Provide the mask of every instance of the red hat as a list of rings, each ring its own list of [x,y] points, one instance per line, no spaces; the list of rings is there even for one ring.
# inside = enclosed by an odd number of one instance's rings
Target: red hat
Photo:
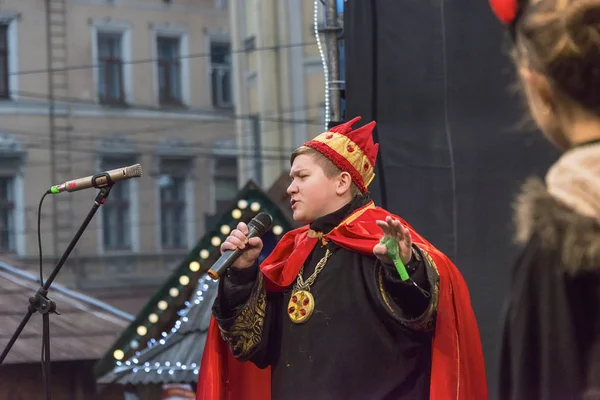
[[[372,135],[376,122],[373,121],[353,131],[352,126],[356,123],[361,120],[361,117],[356,117],[349,122],[336,126],[305,143],[304,146],[312,148],[318,151],[334,163],[338,168],[350,174],[354,183],[363,194],[367,192],[367,188],[375,176],[374,171],[379,145],[374,143]]]

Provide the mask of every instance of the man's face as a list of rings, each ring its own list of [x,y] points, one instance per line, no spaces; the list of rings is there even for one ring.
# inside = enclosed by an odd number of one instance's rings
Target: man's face
[[[337,210],[337,205],[338,195],[336,191],[337,185],[337,178],[327,178],[322,168],[312,155],[300,154],[294,160],[291,168],[290,175],[292,181],[286,192],[291,196],[291,205],[294,220],[303,223],[311,223],[316,219]]]

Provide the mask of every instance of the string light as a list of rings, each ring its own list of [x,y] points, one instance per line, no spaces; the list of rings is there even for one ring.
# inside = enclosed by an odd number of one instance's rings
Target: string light
[[[162,332],[159,340],[149,337],[146,343],[146,349],[159,345],[165,345],[171,336],[177,333],[183,324],[189,322],[187,315],[191,307],[196,306],[205,300],[204,294],[209,288],[209,284],[215,284],[219,282],[205,275],[199,279],[195,299],[185,302],[185,308],[177,313],[180,317],[168,333]],[[134,337],[123,349],[114,349],[113,356],[116,361],[116,366],[121,367],[125,365],[134,369],[134,373],[139,371],[140,367],[136,367],[138,360],[134,358],[125,362],[121,361],[130,350],[135,350],[140,346],[140,342]],[[188,365],[170,366],[169,362],[165,362],[163,365],[159,364],[145,366],[140,369],[145,369],[155,370],[159,373],[168,371],[171,375],[176,370],[193,370],[196,375],[199,367],[195,364]],[[243,214],[242,210],[249,208],[255,212],[261,210],[261,204],[256,201],[250,202],[242,198],[237,204],[238,208],[232,209],[231,216],[239,220]],[[148,314],[148,320],[152,325],[160,322],[160,314],[168,308],[170,300],[160,300],[157,304],[158,311]],[[146,336],[151,328],[140,324],[135,331],[139,337]],[[202,268],[199,261],[194,260],[189,262],[188,267],[190,271],[197,272]],[[187,286],[191,281],[188,275],[182,274],[178,279],[180,286]],[[224,223],[220,228],[220,232],[225,235],[230,234],[232,227]],[[219,236],[213,236],[210,243],[216,248],[223,241]],[[176,287],[171,287],[168,294],[173,298],[179,296],[180,290]],[[207,259],[210,255],[209,249],[202,249],[199,253],[200,258]],[[283,234],[283,228],[279,225],[274,225],[273,230],[275,235]],[[141,351],[135,351],[136,357],[141,355]]]
[[[324,72],[325,82],[325,130],[329,129],[328,128],[330,115],[330,89],[329,74],[329,70],[321,42],[319,29],[318,24],[318,11],[320,4],[320,0],[314,0],[314,31],[318,48],[322,63]]]
[[[122,360],[124,357],[124,352],[122,350],[118,349],[113,352],[113,357],[117,360]]]
[[[196,272],[200,270],[200,265],[197,261],[193,261],[189,263],[189,268],[192,272]]]
[[[190,280],[190,278],[186,275],[182,275],[179,279],[179,283],[183,286],[187,286],[189,284]]]
[[[177,362],[173,366],[169,361],[163,362],[165,363],[156,362],[153,364],[146,362],[143,366],[139,366],[136,362],[132,367],[131,363],[127,364],[135,372],[141,368],[143,368],[145,372],[156,371],[161,374],[164,370],[168,370],[170,375],[177,371],[186,371],[191,370],[198,371],[200,366],[196,363],[192,363],[188,365]]]

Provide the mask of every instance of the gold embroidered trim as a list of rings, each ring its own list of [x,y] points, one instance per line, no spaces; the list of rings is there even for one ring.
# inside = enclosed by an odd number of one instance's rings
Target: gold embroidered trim
[[[311,229],[308,232],[308,236],[311,238],[317,238],[322,244],[324,246],[328,244],[328,240],[323,232],[319,232]]]
[[[263,334],[265,316],[266,314],[266,291],[264,285],[263,275],[259,271],[257,283],[250,298],[245,306],[233,320],[232,326],[226,329],[220,326],[221,336],[228,344],[234,357],[243,360],[249,358],[260,342]]]
[[[343,225],[346,225],[351,223],[361,216],[365,212],[370,209],[375,208],[374,202],[372,201],[360,208],[355,211],[345,219],[338,225],[331,231],[333,231]],[[316,238],[321,241],[323,246],[327,245],[329,241],[327,237],[328,233],[319,232],[311,229],[309,229],[308,233],[308,237],[312,238]]]
[[[426,266],[428,269],[427,273],[431,287],[431,296],[428,308],[422,315],[415,319],[410,319],[398,314],[391,301],[384,287],[384,275],[383,268],[381,265],[378,272],[378,285],[383,300],[387,307],[389,312],[404,325],[410,329],[416,331],[426,331],[434,328],[436,319],[439,296],[439,273],[434,261],[428,253],[421,249],[422,253],[424,254]]]
[[[374,209],[375,207],[373,200],[366,205],[361,208],[360,208],[353,213],[344,220],[337,226],[346,225],[347,225],[351,223],[361,216],[363,213],[370,209]]]

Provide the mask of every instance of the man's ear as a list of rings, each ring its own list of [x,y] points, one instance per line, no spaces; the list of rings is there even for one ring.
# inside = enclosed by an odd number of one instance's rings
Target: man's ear
[[[348,191],[350,191],[350,189],[352,184],[352,180],[351,175],[347,172],[343,171],[340,175],[338,179],[336,191],[338,195],[342,195]]]

